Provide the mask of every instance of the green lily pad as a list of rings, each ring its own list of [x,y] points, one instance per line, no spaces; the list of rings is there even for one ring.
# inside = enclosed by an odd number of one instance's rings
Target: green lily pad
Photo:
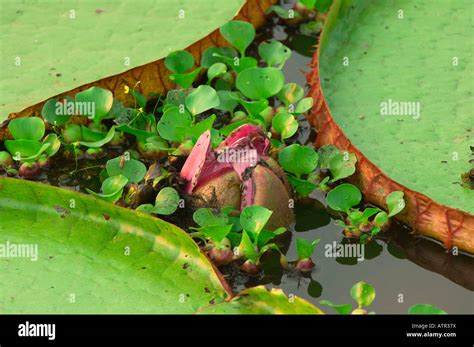
[[[472,57],[474,29],[472,25],[472,5],[470,1],[438,1],[420,0],[415,3],[407,0],[394,2],[386,1],[364,1],[335,0],[323,32],[319,64],[322,89],[333,118],[353,144],[372,162],[392,179],[412,190],[423,193],[436,202],[474,214],[474,191],[453,183],[459,182],[461,173],[469,171],[470,145],[474,144],[474,133],[472,129],[472,107],[474,100],[472,89],[472,79],[474,68]]]
[[[185,103],[186,107],[193,116],[204,112],[210,109],[218,106],[220,102],[216,91],[212,87],[205,85],[201,85],[185,97]]]
[[[255,28],[250,23],[242,21],[229,21],[220,28],[220,32],[225,39],[233,46],[238,49],[242,57],[244,57],[246,48],[251,44],[255,37]]]
[[[41,140],[44,135],[45,131],[45,126],[43,120],[37,117],[24,117],[14,119],[9,123],[8,128],[10,132],[15,140],[30,140],[37,141]]]
[[[254,67],[252,68],[248,68],[238,74],[236,81],[236,86],[247,98],[255,100],[266,99],[278,93],[284,85],[284,76],[280,69],[272,67],[258,68],[260,67]]]
[[[347,212],[350,208],[355,206],[359,204],[362,198],[361,193],[357,187],[351,184],[347,183],[342,184],[337,186],[328,193],[327,198],[327,202],[329,206],[334,210],[343,212]]]
[[[146,173],[147,169],[145,165],[141,162],[137,160],[129,158],[128,160],[121,156],[107,161],[106,168],[107,172],[109,176],[113,176],[122,175],[128,178],[131,183],[138,183],[142,181]]]

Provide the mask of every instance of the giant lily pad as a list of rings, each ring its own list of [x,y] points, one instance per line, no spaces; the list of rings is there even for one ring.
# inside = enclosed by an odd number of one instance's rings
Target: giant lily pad
[[[471,85],[474,64],[471,59],[473,29],[471,25],[472,2],[468,1],[419,1],[377,2],[362,0],[335,0],[323,30],[319,54],[314,60],[320,64],[310,77],[311,84],[317,83],[311,94],[316,99],[312,119],[320,129],[318,145],[331,143],[357,154],[361,187],[366,197],[376,204],[385,205],[384,199],[392,190],[403,190],[407,199],[407,209],[399,217],[417,230],[443,241],[448,248],[454,245],[474,253],[474,191],[457,184],[462,174],[470,169],[469,156],[473,139],[471,106],[474,100]],[[323,95],[326,103],[321,103]]]
[[[208,305],[221,304],[216,312],[227,306],[235,313],[315,313],[319,310],[302,299],[295,298],[291,305],[283,300],[284,294],[277,292],[255,295],[255,304],[248,300],[235,299],[228,304],[224,303],[231,297],[219,275],[191,238],[182,230],[166,222],[139,212],[118,207],[82,194],[32,182],[0,177],[0,271],[2,278],[0,285],[0,306],[3,313],[192,313],[206,308],[210,314],[213,309]],[[12,257],[12,251],[19,245],[29,250],[28,257]]]

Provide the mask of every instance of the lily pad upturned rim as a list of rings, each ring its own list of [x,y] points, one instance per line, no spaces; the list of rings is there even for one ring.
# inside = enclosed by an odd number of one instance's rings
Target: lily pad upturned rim
[[[332,145],[355,154],[357,158],[356,172],[349,180],[360,188],[363,193],[365,200],[387,210],[385,199],[388,194],[394,191],[401,191],[405,193],[406,206],[404,210],[394,217],[410,227],[416,232],[442,242],[445,248],[450,249],[455,246],[464,251],[474,254],[474,215],[436,202],[424,194],[413,190],[397,182],[384,173],[359,150],[349,139],[331,115],[331,111],[325,99],[321,83],[319,69],[319,56],[322,44],[326,39],[336,20],[342,4],[341,0],[335,0],[329,12],[320,37],[320,42],[311,62],[311,70],[307,75],[307,81],[310,86],[309,94],[314,100],[314,105],[307,118],[319,133],[314,143],[318,148],[325,145]]]

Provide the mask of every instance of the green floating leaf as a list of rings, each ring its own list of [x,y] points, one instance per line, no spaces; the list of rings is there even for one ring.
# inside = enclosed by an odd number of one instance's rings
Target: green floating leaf
[[[210,82],[215,78],[227,72],[227,67],[224,63],[218,62],[210,66],[207,72],[208,81]]]
[[[374,226],[378,227],[382,227],[383,226],[388,222],[389,218],[386,212],[382,211],[375,216],[375,217],[373,221]]]
[[[156,198],[155,202],[155,206],[152,213],[163,215],[169,215],[175,212],[178,207],[180,199],[178,192],[174,188],[170,187],[166,187],[161,189]]]
[[[169,75],[169,79],[183,88],[188,88],[192,87],[192,85],[195,79],[200,72],[201,71],[201,67],[199,67],[194,70],[188,73],[176,74],[171,74]]]
[[[242,21],[229,21],[220,28],[220,32],[223,37],[233,46],[238,49],[242,57],[245,56],[245,51],[255,38],[255,29],[252,24]]]
[[[58,104],[58,98],[53,98],[44,103],[41,113],[43,118],[49,123],[53,125],[59,126],[63,126],[67,123],[71,116],[70,114],[63,114],[57,106]],[[67,102],[73,103],[73,99],[68,96],[66,98]]]
[[[272,126],[275,131],[280,135],[282,140],[292,137],[296,133],[298,129],[298,122],[292,114],[286,113],[278,113],[273,117],[272,122]]]
[[[193,213],[193,219],[198,225],[202,227],[214,225],[221,226],[227,225],[229,223],[229,219],[227,215],[221,211],[216,211],[211,208],[200,208]]]
[[[231,224],[229,225],[209,225],[204,227],[198,228],[199,232],[206,236],[206,238],[209,238],[218,243],[222,242],[225,239],[232,229],[232,225]]]
[[[237,51],[230,47],[208,47],[203,53],[201,60],[201,66],[205,68],[210,68],[214,64],[220,62],[224,62],[221,56],[227,57],[229,58],[233,58],[237,56]]]
[[[298,259],[299,260],[310,258],[314,252],[315,246],[320,242],[320,238],[313,241],[308,240],[301,238],[297,238],[296,241],[296,247]]]
[[[308,174],[315,170],[318,163],[318,153],[312,149],[308,147],[297,144],[293,144],[287,147],[286,147],[280,151],[278,159],[281,166],[285,170],[298,176],[305,174]]]
[[[86,189],[90,194],[100,199],[108,202],[113,203],[117,201],[121,198],[123,192],[123,188],[128,184],[128,178],[122,175],[117,176],[109,177],[104,180],[101,187],[102,193],[97,193],[87,188]]]
[[[90,87],[89,89],[79,92],[75,96],[76,107],[84,109],[83,115],[93,120],[93,122],[97,124],[101,122],[107,115],[111,109],[113,104],[113,95],[111,91],[102,88],[96,87]],[[84,111],[89,111],[93,113],[87,114]],[[78,106],[79,103],[83,106]]]
[[[7,140],[3,143],[12,156],[15,161],[24,160],[24,158],[35,157],[39,156],[41,154],[41,150],[45,150],[40,142],[33,140]]]
[[[280,69],[272,67],[259,68],[258,66],[253,68],[249,68],[238,74],[236,81],[236,86],[247,98],[255,100],[266,99],[278,93],[284,85],[284,76]]]
[[[305,180],[295,177],[291,175],[288,175],[288,180],[291,185],[295,190],[301,197],[306,197],[310,195],[317,187],[317,185],[307,180]]]
[[[347,213],[351,207],[358,205],[361,201],[362,195],[360,191],[357,187],[349,183],[345,183],[337,186],[328,193],[326,198],[328,206],[332,209],[338,211],[345,212]]]
[[[171,71],[176,74],[182,74],[191,69],[194,65],[194,58],[192,54],[186,51],[182,50],[178,50],[170,53],[168,55],[165,59],[165,66]]]
[[[201,85],[192,92],[186,96],[185,101],[186,108],[190,111],[193,116],[204,112],[208,110],[218,106],[220,102],[216,91],[212,87],[205,85]]]
[[[336,146],[332,145],[327,145],[323,146],[318,149],[319,159],[319,164],[321,169],[329,169],[330,167],[330,161],[336,154],[340,152],[338,148]]]
[[[79,141],[79,144],[90,148],[99,148],[103,146],[112,140],[115,134],[115,126],[112,126],[107,133],[105,137],[100,140],[92,142],[84,141]]]
[[[418,304],[411,306],[408,310],[408,314],[421,315],[445,314],[447,314],[447,312],[430,304]]]
[[[215,107],[216,109],[232,113],[238,104],[238,93],[233,91],[223,90],[222,90],[217,91],[217,92],[219,99],[219,105]]]
[[[41,140],[44,135],[45,131],[45,126],[43,120],[37,117],[23,117],[17,118],[11,120],[8,125],[8,129],[15,140],[28,140],[37,141]]]
[[[240,216],[240,222],[243,229],[252,234],[258,234],[264,227],[270,218],[273,212],[268,209],[261,206],[255,206],[249,206],[245,207]]]
[[[371,285],[363,281],[360,281],[353,286],[350,291],[352,298],[356,301],[359,306],[359,308],[363,306],[368,306],[372,303],[375,298],[376,295],[375,290]]]
[[[291,56],[291,50],[280,42],[275,40],[271,40],[270,42],[263,42],[259,45],[258,50],[260,57],[265,61],[268,66],[273,66],[278,65],[280,69],[284,64]]]
[[[321,300],[319,303],[323,305],[326,305],[334,309],[340,314],[350,314],[352,310],[352,305],[348,304],[338,305],[334,304],[331,302],[327,300]]]
[[[300,100],[304,97],[305,92],[303,88],[299,85],[295,83],[286,83],[278,93],[277,96],[280,101],[284,103],[287,107],[291,104],[293,104]]]
[[[182,108],[183,113],[178,107],[173,107],[165,111],[157,125],[157,130],[161,137],[169,141],[176,142],[183,142],[187,135],[187,130],[191,127],[192,123],[192,117],[190,113]]]
[[[300,101],[299,102],[296,107],[294,113],[301,114],[299,113],[304,113],[311,109],[311,108],[313,105],[313,100],[311,97],[308,97],[304,98]]]
[[[386,201],[389,211],[388,217],[391,217],[397,214],[403,210],[405,206],[404,193],[401,191],[393,191],[386,197]]]
[[[115,176],[122,175],[128,178],[131,183],[140,183],[145,176],[147,169],[145,165],[141,162],[137,160],[129,158],[130,159],[126,160],[125,156],[120,156],[113,159],[108,160],[106,164],[106,169],[109,176]]]
[[[346,152],[341,152],[339,151],[333,155],[330,159],[329,164],[329,169],[331,173],[331,177],[330,182],[334,182],[348,177],[355,173],[356,169],[355,165],[357,161],[355,154]]]

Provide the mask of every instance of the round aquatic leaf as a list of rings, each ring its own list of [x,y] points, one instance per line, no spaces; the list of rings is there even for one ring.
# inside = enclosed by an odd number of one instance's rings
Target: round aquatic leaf
[[[101,189],[104,194],[111,194],[116,192],[120,190],[126,186],[129,181],[127,177],[119,174],[120,175],[109,177],[102,183],[102,185]]]
[[[289,146],[282,149],[279,154],[278,160],[283,169],[298,176],[305,174],[308,174],[315,170],[318,163],[318,153],[311,148],[297,144],[293,144]]]
[[[190,111],[193,116],[204,112],[208,110],[218,106],[220,102],[216,91],[212,87],[205,85],[201,85],[185,97],[185,102],[186,108]]]
[[[374,226],[378,227],[382,227],[383,226],[388,222],[389,218],[386,212],[382,211],[378,213],[377,214],[373,221]]]
[[[184,73],[189,70],[194,66],[194,58],[192,54],[186,51],[182,50],[178,50],[170,53],[165,59],[165,66],[171,71],[176,74],[180,74]]]
[[[227,67],[224,63],[218,62],[210,66],[207,72],[208,81],[210,82],[211,81],[215,78],[227,72]]]
[[[88,89],[77,93],[75,97],[76,107],[83,110],[82,115],[86,116],[94,121],[94,123],[100,123],[107,115],[111,109],[113,104],[113,95],[111,91],[102,88],[96,87],[91,87]]]
[[[357,187],[349,183],[345,183],[337,186],[328,193],[326,198],[328,206],[332,209],[337,211],[346,212],[351,208],[359,204],[361,200],[362,196],[360,191]]]
[[[16,118],[11,120],[8,125],[8,129],[15,140],[28,140],[39,141],[43,137],[45,132],[45,128],[44,121],[37,117],[23,117],[21,118]]]
[[[233,46],[239,50],[241,56],[245,56],[245,51],[247,47],[251,44],[255,37],[255,29],[252,24],[242,21],[229,21],[220,28],[220,32],[223,37]]]
[[[404,193],[400,191],[393,191],[386,197],[386,201],[389,211],[388,217],[391,217],[397,214],[403,210],[405,206],[404,195]]]
[[[355,173],[356,169],[355,165],[357,161],[357,157],[353,153],[343,152],[337,151],[329,160],[329,169],[332,177],[329,182],[335,182],[341,179],[347,178],[348,177]]]
[[[201,70],[201,67],[199,67],[194,70],[188,73],[178,74],[171,74],[169,75],[169,79],[173,81],[175,83],[183,88],[188,88],[192,87],[192,85],[195,79]]]
[[[263,42],[259,45],[258,50],[260,57],[265,61],[268,66],[272,66],[277,65],[281,67],[291,56],[291,50],[280,42],[275,40],[271,40],[270,42]]]
[[[155,202],[155,206],[152,213],[163,215],[169,215],[175,212],[179,204],[180,198],[178,192],[174,188],[170,187],[166,187],[161,189],[156,198]]]
[[[240,222],[243,229],[250,233],[254,234],[258,234],[264,227],[270,218],[273,212],[266,208],[259,206],[249,206],[245,207],[240,216]]]
[[[192,116],[184,109],[182,113],[178,107],[172,107],[167,110],[162,116],[160,120],[157,125],[157,130],[161,137],[167,140],[175,142],[181,142],[185,139],[187,131],[192,125]]]
[[[288,181],[293,188],[297,193],[298,195],[302,197],[306,197],[310,195],[317,187],[315,183],[295,177],[291,175],[288,175]]]
[[[280,289],[268,289],[263,286],[248,288],[242,292],[236,297],[229,301],[210,306],[199,312],[202,314],[323,314],[323,311],[303,299],[296,296],[292,296],[292,300]]]
[[[128,178],[131,183],[138,183],[142,181],[146,173],[147,169],[145,165],[141,162],[137,160],[129,158],[127,159],[123,156],[118,157],[107,161],[106,166],[107,174],[110,176],[115,176],[122,175]]]
[[[62,112],[62,108],[58,108],[58,99],[54,98],[47,101],[43,106],[41,113],[43,118],[49,123],[53,125],[60,126],[64,126],[68,121],[71,116],[70,114]],[[66,97],[67,102],[73,102],[72,98]]]
[[[208,68],[214,64],[218,62],[224,62],[221,56],[232,58],[237,56],[237,51],[230,47],[208,47],[204,52],[201,59],[201,67]]]
[[[371,285],[363,281],[360,281],[353,286],[350,291],[352,298],[356,301],[359,306],[368,306],[372,303],[375,298],[376,295],[375,290]]]
[[[238,103],[237,98],[238,100],[238,92],[235,92],[227,90],[219,90],[217,92],[219,99],[219,105],[215,107],[216,109],[221,110],[227,112],[233,112]]]
[[[42,149],[42,145],[40,142],[31,140],[7,140],[3,143],[12,156],[14,160],[20,160],[37,155]]]
[[[315,247],[319,242],[321,240],[319,239],[312,241],[301,238],[297,238],[296,241],[296,248],[297,252],[298,260],[309,258],[313,255]]]
[[[296,83],[288,83],[286,84],[285,84],[277,95],[278,99],[283,102],[286,106],[288,106],[295,103],[303,98],[305,93],[304,89],[299,85]]]
[[[296,133],[298,129],[298,122],[292,114],[286,113],[277,113],[272,120],[272,126],[275,131],[280,134],[282,140],[292,137]]]
[[[99,148],[103,146],[112,140],[115,134],[115,126],[112,126],[107,133],[102,139],[95,141],[79,141],[78,143],[81,145],[91,148]],[[83,135],[84,133],[84,129],[86,129],[87,128],[83,127]]]
[[[247,98],[255,100],[266,99],[278,93],[284,85],[284,76],[280,69],[272,67],[259,68],[258,66],[253,68],[249,68],[238,74],[236,81],[236,86]]]
[[[198,225],[202,227],[215,225],[219,226],[223,226],[229,224],[229,219],[227,215],[220,211],[216,211],[211,208],[200,208],[193,213],[193,219]]]
[[[211,225],[204,227],[200,228],[199,231],[207,237],[205,238],[209,238],[214,241],[218,243],[223,241],[225,239],[232,229],[233,225],[231,224],[229,225]]]
[[[305,98],[304,98],[300,101],[299,102],[295,109],[294,113],[302,113],[306,112],[311,109],[311,108],[313,105],[313,100],[311,97],[307,97]]]
[[[54,156],[58,151],[60,149],[61,143],[58,138],[56,134],[51,133],[44,138],[43,143],[44,144],[49,144],[49,147],[45,150],[46,154],[50,157]]]
[[[447,312],[432,305],[428,304],[417,304],[412,306],[408,309],[408,313],[411,314],[417,315],[419,314],[424,315],[443,314],[447,314]]]

